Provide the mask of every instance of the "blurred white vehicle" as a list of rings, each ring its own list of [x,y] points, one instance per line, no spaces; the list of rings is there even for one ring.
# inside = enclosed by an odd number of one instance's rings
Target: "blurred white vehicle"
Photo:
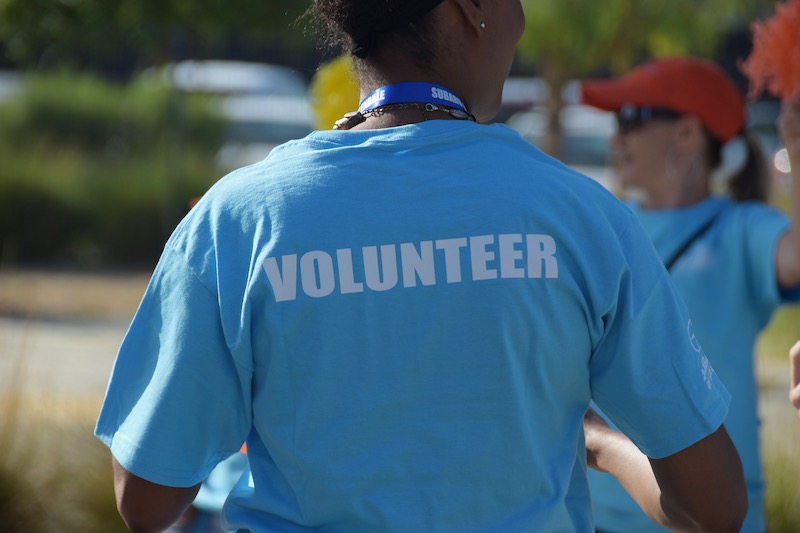
[[[314,118],[310,103],[306,96],[297,96],[275,95],[269,96],[253,95],[223,97],[219,102],[221,114],[227,119],[229,124],[225,142],[216,157],[217,165],[226,171],[251,164],[264,159],[274,147],[289,140],[302,138],[313,130]]]
[[[0,70],[0,103],[18,94],[22,89],[22,85],[23,83],[21,75],[14,71],[6,70]]]
[[[221,60],[188,60],[169,64],[162,68],[149,71],[144,75],[151,76],[159,76],[172,86],[181,91],[226,95],[256,94],[265,95],[305,96],[309,87],[306,80],[300,72],[287,66],[253,62]]]
[[[189,60],[171,64],[159,69],[152,69],[143,75],[162,80],[179,91],[208,94],[215,97],[213,104],[228,123],[224,144],[216,155],[217,164],[224,172],[263,160],[274,147],[289,140],[303,137],[313,130],[313,116],[308,95],[308,81],[299,71],[286,66],[262,63],[224,60]]]

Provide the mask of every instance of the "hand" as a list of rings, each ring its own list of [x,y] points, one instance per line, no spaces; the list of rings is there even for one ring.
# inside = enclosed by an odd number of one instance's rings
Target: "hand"
[[[800,415],[800,341],[797,341],[792,347],[789,352],[790,362],[790,399],[793,405],[798,411]]]
[[[791,157],[794,156],[791,161],[795,161],[797,156],[800,156],[800,91],[793,96],[784,100],[781,107],[781,112],[778,119],[778,127],[784,143]]]

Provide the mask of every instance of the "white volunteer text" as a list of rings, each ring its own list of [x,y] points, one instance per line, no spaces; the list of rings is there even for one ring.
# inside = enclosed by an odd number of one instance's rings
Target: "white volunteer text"
[[[419,283],[425,286],[436,285],[438,265],[440,276],[442,265],[446,283],[459,283],[464,281],[465,273],[474,281],[498,279],[541,278],[558,278],[558,266],[555,240],[548,234],[501,234],[476,236],[409,243],[366,246],[361,249],[362,269],[355,269],[353,248],[336,249],[335,254],[317,250],[307,252],[298,258],[298,254],[289,254],[278,257],[268,257],[262,262],[277,302],[297,300],[299,275],[300,287],[305,295],[315,298],[327,297],[338,290],[342,294],[362,293],[366,290],[387,291],[400,285],[404,288],[414,288]],[[471,269],[466,270],[462,260],[462,252],[466,249]],[[356,272],[363,272],[363,278],[357,279]]]

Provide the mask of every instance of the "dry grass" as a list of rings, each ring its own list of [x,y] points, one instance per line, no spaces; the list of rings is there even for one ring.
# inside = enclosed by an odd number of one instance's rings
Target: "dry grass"
[[[0,374],[0,404],[0,530],[10,533],[64,532],[109,533],[127,531],[115,510],[109,451],[91,435],[102,397],[96,394],[32,394],[23,388],[27,372],[27,341],[3,355],[4,370]],[[31,319],[82,320],[127,320],[133,315],[149,278],[149,273],[93,273],[50,271],[18,271],[0,270],[0,316]],[[10,339],[0,339],[0,346],[11,347]]]
[[[767,481],[766,506],[770,533],[797,533],[800,529],[800,507],[798,503],[800,496],[800,457],[797,452],[800,447],[800,419],[795,411],[789,406],[788,391],[779,389],[771,392],[778,396],[774,402],[762,402],[762,416],[763,428],[762,437],[765,474]]]
[[[102,398],[96,394],[30,394],[17,387],[26,371],[25,353],[6,353],[8,373],[0,376],[0,389],[6,390],[0,396],[0,518],[1,530],[7,533],[66,533],[77,531],[88,533],[113,533],[126,531],[115,507],[109,451],[91,434]]]
[[[757,346],[759,357],[783,362],[788,369],[788,350],[800,336],[800,306],[787,306],[778,310],[759,338]]]
[[[146,287],[150,272],[118,273],[88,273],[84,272],[0,270],[0,316],[37,317],[66,319],[99,318],[126,318],[132,316]]]
[[[8,422],[2,428],[4,437],[0,443],[0,495],[6,496],[0,506],[0,518],[3,532],[14,533],[62,532],[109,533],[126,531],[115,507],[111,468],[108,450],[92,436],[93,422],[99,406],[99,398],[29,397],[19,394],[4,397],[0,404],[0,411]]]

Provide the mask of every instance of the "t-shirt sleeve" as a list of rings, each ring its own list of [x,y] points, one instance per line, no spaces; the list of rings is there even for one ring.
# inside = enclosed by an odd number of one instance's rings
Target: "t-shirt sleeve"
[[[616,305],[605,315],[605,333],[593,352],[590,362],[593,401],[648,457],[659,458],[674,454],[707,436],[718,428],[725,420],[730,399],[728,392],[718,378],[693,333],[692,325],[685,306],[650,242],[638,223],[633,220],[620,237],[621,250],[627,264],[620,278]]]
[[[239,450],[246,438],[251,424],[250,389],[251,372],[235,363],[224,336],[217,296],[187,265],[182,254],[168,246],[155,271],[138,310],[119,350],[95,432],[96,436],[108,446],[116,459],[130,472],[149,481],[170,486],[192,486],[202,481],[217,463]]]
[[[754,202],[748,204],[738,212],[741,216],[733,227],[738,234],[725,237],[739,241],[744,249],[740,252],[742,257],[748,258],[746,278],[749,285],[747,289],[751,305],[757,306],[766,316],[770,316],[774,309],[784,303],[797,303],[800,299],[800,286],[789,288],[781,288],[778,283],[777,274],[777,249],[782,236],[790,229],[790,221],[783,213],[769,206]]]

